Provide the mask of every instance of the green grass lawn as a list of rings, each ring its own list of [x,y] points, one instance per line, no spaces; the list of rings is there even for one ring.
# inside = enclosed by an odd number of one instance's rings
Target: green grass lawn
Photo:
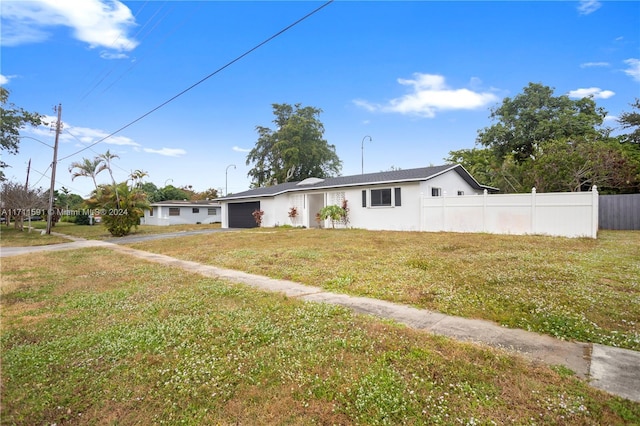
[[[602,231],[597,239],[574,239],[553,237],[474,234],[368,231],[360,230],[327,230],[272,228],[188,237],[175,241],[161,240],[138,243],[132,247],[217,266],[296,281],[338,292],[387,300],[459,316],[491,320],[506,326],[545,333],[559,338],[589,342],[640,350],[640,232]]]
[[[98,248],[39,254],[2,259],[0,303],[2,366],[2,424],[132,425],[137,424],[327,424],[408,425],[536,424],[579,425],[640,424],[640,405],[606,394],[569,375],[565,369],[535,365],[505,352],[458,342],[356,314],[342,307],[304,302],[185,272],[179,269],[153,264],[107,249]],[[180,246],[190,247],[196,242],[209,242],[205,251],[263,265],[269,274],[289,274],[288,259],[326,265],[326,257],[333,259],[322,280],[344,289],[365,276],[354,270],[339,285],[335,277],[347,276],[339,253],[366,268],[365,253],[345,254],[347,242],[363,236],[375,240],[369,233],[354,232],[318,233],[316,246],[311,247],[306,233],[257,232],[235,233],[236,241],[222,239],[180,239]],[[403,268],[425,271],[411,262],[433,252],[457,253],[465,245],[472,257],[474,240],[454,240],[442,235],[422,236],[416,241],[432,247],[413,246],[410,257],[402,246],[386,247],[395,240],[391,234],[379,234],[380,240],[357,245],[368,255],[382,250]],[[569,244],[594,263],[600,242],[575,241]],[[517,244],[549,251],[541,241],[518,238]],[[334,254],[323,246],[329,243],[344,250]],[[492,253],[491,244],[484,242],[482,251]]]
[[[55,237],[50,235],[45,238],[40,238],[40,230],[46,229],[46,221],[32,222],[32,226],[37,230],[29,235],[23,235],[17,232],[13,231],[13,224],[8,227],[3,224],[0,228],[0,246],[4,247],[17,246],[38,245],[55,244],[61,242],[69,242],[70,240],[59,237]],[[71,223],[61,222],[52,227],[52,232],[65,234],[74,237],[89,239],[108,240],[117,238],[110,235],[104,226],[100,224],[92,225],[78,225]],[[131,235],[142,235],[179,232],[220,228],[220,223],[215,224],[200,224],[180,225],[162,226],[142,225],[132,229]]]
[[[32,228],[30,232],[27,228],[26,222],[25,225],[24,230],[15,229],[12,222],[9,226],[5,225],[0,225],[0,247],[32,246],[49,245],[70,242],[70,239],[54,235],[41,235],[41,231],[46,229],[46,222],[32,222]]]

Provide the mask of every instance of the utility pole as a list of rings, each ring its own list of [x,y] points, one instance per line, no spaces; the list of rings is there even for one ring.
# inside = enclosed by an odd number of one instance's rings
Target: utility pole
[[[26,181],[25,186],[25,191],[29,190],[28,189],[29,175],[30,173],[31,159],[29,159],[27,171]]]
[[[54,196],[55,178],[57,162],[57,154],[59,138],[59,133],[60,135],[62,125],[61,118],[62,108],[60,103],[57,108],[57,114],[58,112],[56,127],[56,131],[54,147],[53,154],[53,160],[51,169],[51,182],[49,198],[49,205],[47,217],[47,221],[46,234],[50,235],[51,231],[52,224],[53,208]]]

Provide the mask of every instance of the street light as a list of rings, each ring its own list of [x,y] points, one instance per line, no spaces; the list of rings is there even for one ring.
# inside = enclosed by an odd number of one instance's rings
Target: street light
[[[165,188],[167,186],[167,182],[170,181],[173,183],[173,179],[166,179],[164,184]]]
[[[372,139],[371,136],[366,135],[362,140],[361,146],[362,154],[361,162],[362,164],[362,174],[364,174],[364,142],[366,138],[370,138],[369,139],[371,143]]]
[[[228,165],[225,170],[225,196],[229,195],[228,194],[228,185],[227,187],[228,180],[227,176],[228,170],[231,166],[232,167],[235,169],[236,169],[236,166],[232,164],[230,165]]]

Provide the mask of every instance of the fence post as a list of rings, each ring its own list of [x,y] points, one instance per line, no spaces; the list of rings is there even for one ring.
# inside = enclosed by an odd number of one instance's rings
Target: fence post
[[[487,211],[487,204],[488,190],[484,188],[483,195],[482,216],[482,228],[483,232],[487,232],[486,218],[487,216],[486,209]]]
[[[531,232],[532,234],[536,234],[536,225],[537,227],[536,218],[536,195],[537,191],[535,187],[532,188],[531,209]]]
[[[446,201],[447,192],[443,190],[442,197],[442,231],[447,231],[446,223],[447,223]]]
[[[592,188],[592,207],[591,205],[592,211],[592,227],[591,234],[592,238],[597,238],[597,234],[599,227],[599,195],[596,184]]]
[[[420,191],[420,200],[419,204],[420,208],[420,230],[422,233],[425,229],[425,224],[424,201],[424,193]]]

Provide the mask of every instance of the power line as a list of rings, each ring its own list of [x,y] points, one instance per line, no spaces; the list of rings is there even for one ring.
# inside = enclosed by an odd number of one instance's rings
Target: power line
[[[176,99],[202,83],[245,57],[284,33],[298,24],[321,10],[333,2],[335,0],[330,0],[317,8],[255,46],[229,62],[208,75],[154,108],[141,116],[118,129],[110,134],[88,146],[60,159],[60,161],[76,155],[98,144],[147,117],[148,116]]]
[[[34,184],[29,185],[30,188],[35,189],[40,181],[45,178],[50,179],[50,175],[47,174],[48,170],[52,167],[51,166],[50,164],[47,169],[43,172],[37,170],[32,167],[31,170],[41,175],[40,179]],[[56,179],[56,183],[62,186],[75,192],[75,193],[79,193],[82,192],[82,191],[67,184],[64,184]]]
[[[116,63],[111,66],[109,70],[105,72],[108,68],[106,65],[103,70],[104,75],[96,77],[98,80],[94,85],[81,96],[80,101],[82,101],[86,98],[115,71],[119,64]],[[137,38],[156,16],[164,7],[163,5],[153,13],[153,14],[140,28],[136,34],[134,34],[133,39]],[[159,22],[155,23],[153,27],[140,41],[142,41],[151,34],[157,25],[164,20],[168,13],[168,11],[161,19]],[[111,44],[112,48],[122,35],[122,33],[118,33],[118,35]],[[142,11],[148,2],[148,0],[136,14],[135,17]],[[111,83],[111,85],[104,90],[103,93],[111,87],[115,83]],[[125,74],[129,71],[130,70],[126,70]]]
[[[50,178],[50,176],[45,174],[47,173],[47,172],[51,167],[51,165],[49,165],[47,169],[46,169],[44,173],[32,168],[32,170],[36,172],[41,175],[40,179],[30,186],[33,188],[35,188],[42,179],[46,177],[46,178]]]
[[[104,89],[101,93],[105,93],[114,85],[127,75],[145,59],[152,54],[164,43],[166,39],[174,33],[180,28],[201,8],[200,4],[194,11],[176,26],[168,32],[157,42],[153,45],[151,50],[147,52],[144,56],[137,56],[135,62],[132,62],[130,66]],[[173,9],[171,9],[162,18],[163,21],[166,16]],[[143,41],[146,37],[146,36],[140,40]],[[158,25],[158,22],[154,27]]]

